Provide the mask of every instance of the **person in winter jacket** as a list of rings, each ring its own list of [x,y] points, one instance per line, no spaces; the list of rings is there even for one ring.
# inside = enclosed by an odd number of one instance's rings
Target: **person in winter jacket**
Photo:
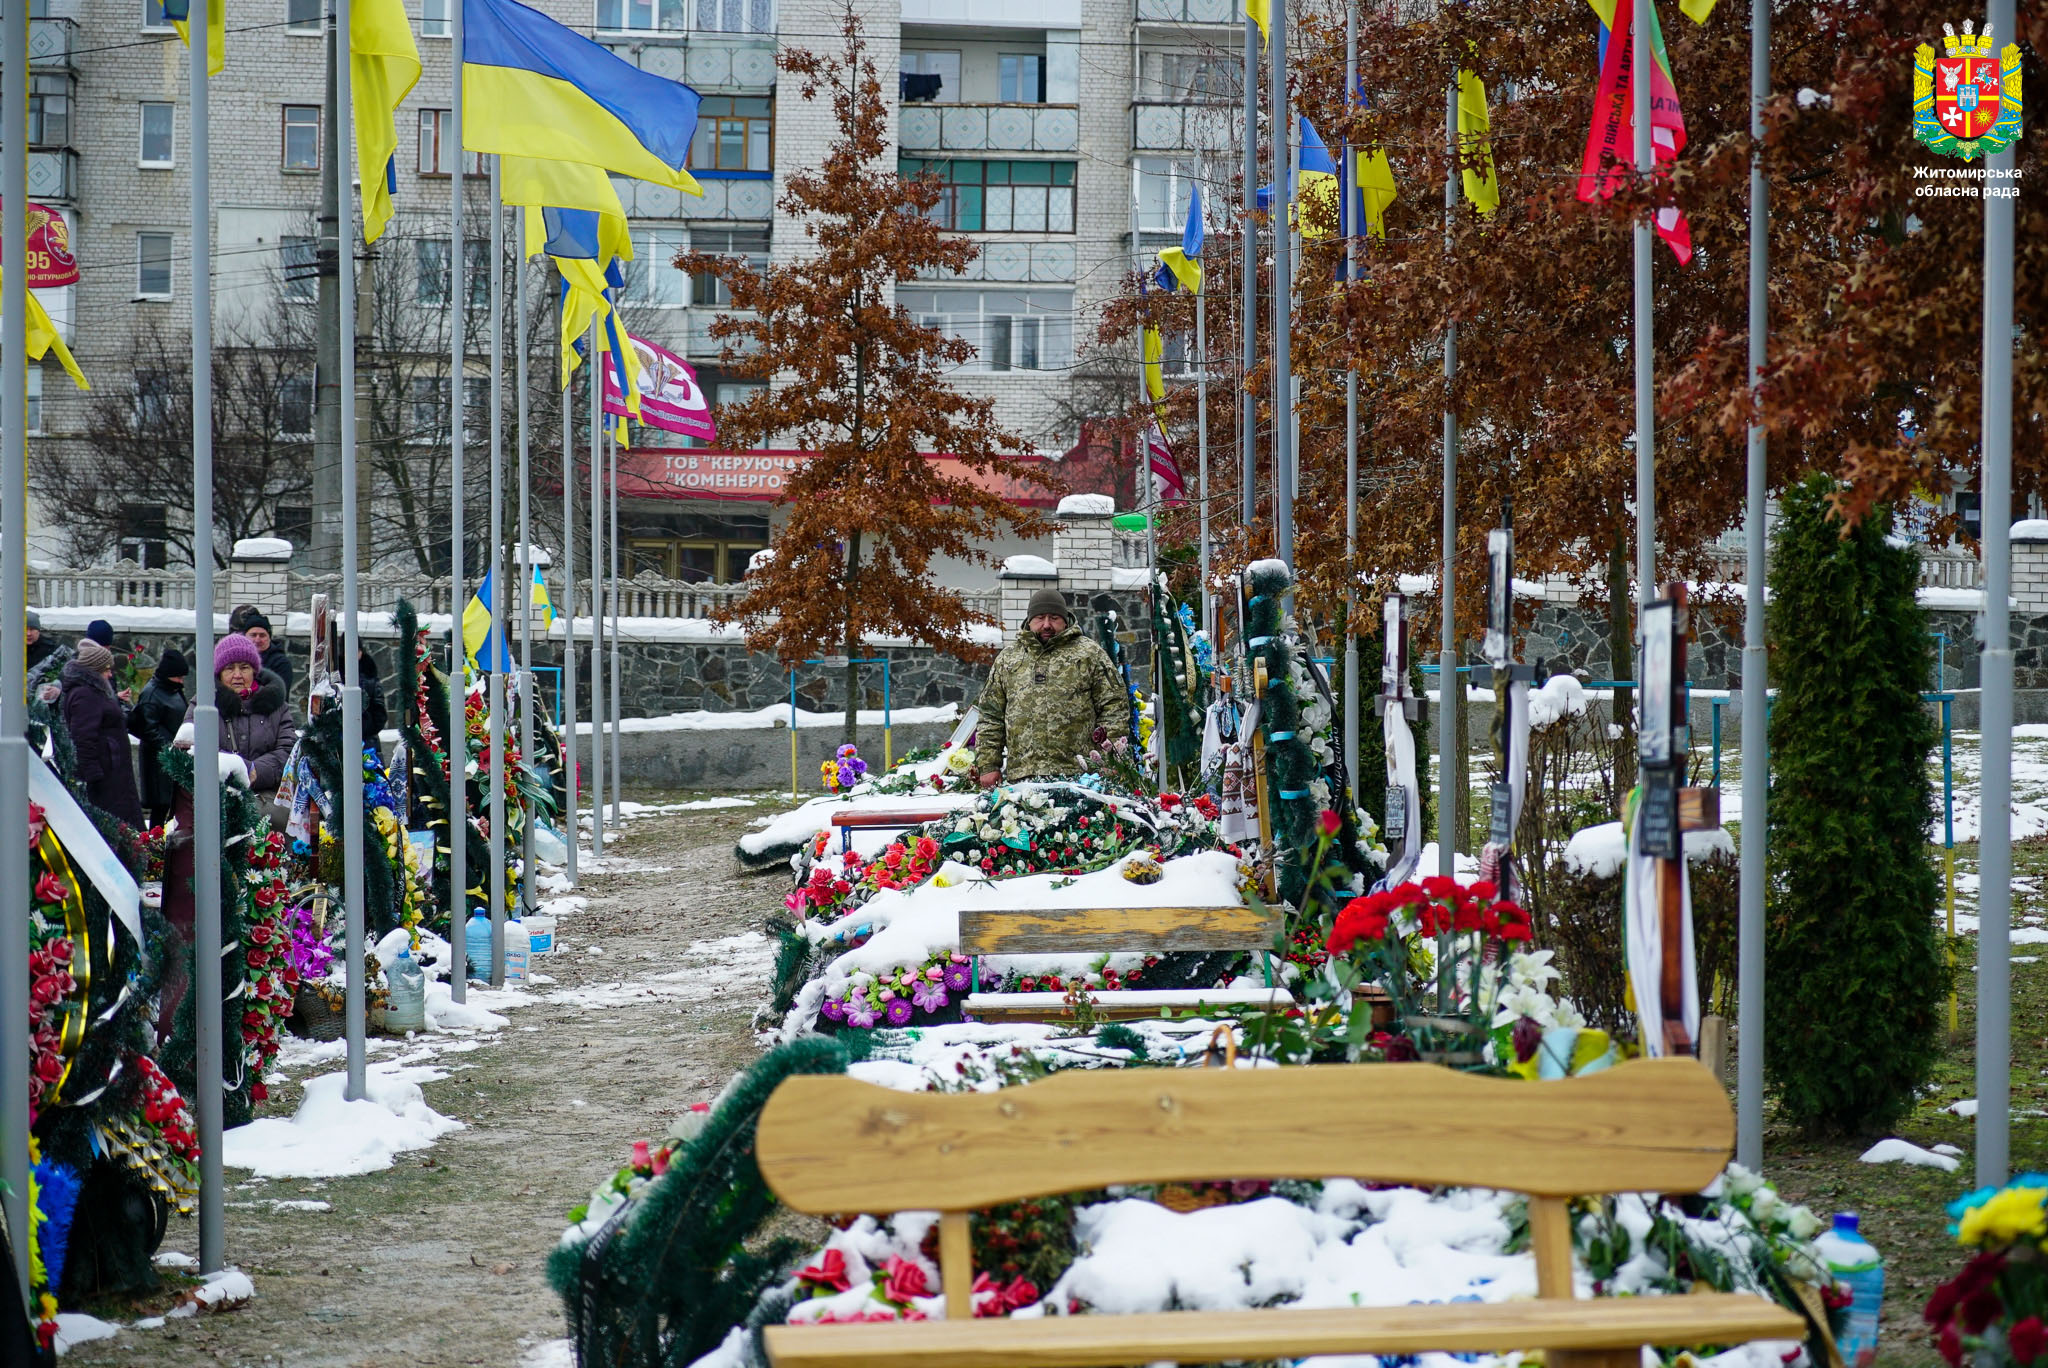
[[[259,613],[249,616],[241,630],[255,645],[260,655],[260,666],[278,676],[288,691],[293,681],[294,670],[288,653],[283,645],[275,641],[269,620]]]
[[[980,784],[985,790],[1002,781],[1076,774],[1083,768],[1081,756],[1096,746],[1127,742],[1131,718],[1130,694],[1104,649],[1081,634],[1062,595],[1055,589],[1042,588],[1029,599],[1024,630],[995,660],[979,703],[980,719],[975,751],[981,766]]]
[[[228,634],[216,645],[213,663],[223,751],[241,756],[249,770],[251,789],[260,797],[274,796],[283,776],[284,767],[297,740],[297,728],[289,706],[285,681],[263,667],[255,645],[246,635]],[[197,701],[187,707],[186,718],[191,720]]]
[[[89,638],[79,643],[75,656],[62,670],[61,712],[72,739],[75,755],[74,776],[88,801],[132,827],[141,828],[144,816],[135,784],[125,710],[112,685],[113,657],[109,650]]]
[[[171,745],[187,712],[185,683],[190,667],[184,655],[173,647],[163,652],[148,683],[143,689],[129,715],[128,730],[141,741],[142,798],[151,826],[161,825],[170,815],[176,799],[176,786],[162,768],[160,753]]]
[[[32,673],[57,650],[57,644],[44,636],[39,614],[31,609],[26,615],[26,670]]]
[[[388,711],[384,691],[374,657],[365,649],[360,649],[358,659],[358,675],[362,698],[362,736],[366,745],[377,745],[379,734],[388,726]]]

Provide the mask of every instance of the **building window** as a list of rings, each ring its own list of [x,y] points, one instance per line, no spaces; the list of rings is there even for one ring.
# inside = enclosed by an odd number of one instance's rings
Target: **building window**
[[[455,160],[455,147],[452,124],[452,112],[447,109],[420,109],[418,113],[418,174],[422,176],[449,176]],[[469,153],[466,175],[487,175],[486,153]]]
[[[764,34],[773,32],[772,0],[696,0],[696,15],[695,28],[700,31]]]
[[[973,232],[1074,232],[1074,187],[1076,163],[979,160],[930,161],[904,157],[899,160],[899,173],[907,178],[930,172],[945,182],[940,200],[926,215],[943,228]]]
[[[1044,62],[1041,56],[1034,54],[1001,54],[999,58],[999,100],[1004,103],[1044,103]]]
[[[168,232],[142,232],[137,234],[137,298],[167,300],[172,297],[172,234]]]
[[[690,156],[691,169],[726,171],[772,171],[772,101],[765,97],[706,97],[701,100]]]
[[[273,535],[290,541],[296,546],[308,546],[312,538],[312,511],[310,505],[278,504],[275,509]]]
[[[167,561],[168,521],[167,511],[162,504],[131,503],[123,506],[122,515],[123,533],[119,545],[119,556],[148,569],[163,569]]]
[[[933,102],[956,102],[960,99],[961,83],[961,50],[921,50],[905,49],[901,55],[900,72],[905,75],[938,76],[940,80],[938,91],[932,98]]]
[[[61,74],[32,73],[28,109],[28,140],[31,145],[59,146],[69,144],[70,78]]]
[[[686,26],[684,0],[597,0],[597,29],[608,32],[682,32]]]
[[[281,167],[286,172],[318,172],[321,165],[321,108],[315,105],[285,105],[282,110],[282,136]]]
[[[452,436],[448,419],[446,400],[448,391],[445,377],[412,377],[408,387],[409,429],[406,440],[415,444],[429,444]]]
[[[141,29],[146,32],[171,32],[172,28],[164,13],[162,0],[142,0],[142,8]]]
[[[1191,165],[1165,158],[1141,157],[1136,164],[1138,225],[1140,229],[1180,232],[1184,227],[1195,179]]]
[[[1213,102],[1236,99],[1241,89],[1239,68],[1214,56],[1195,52],[1150,50],[1140,54],[1139,100],[1172,103],[1193,102]]]
[[[1073,362],[1073,296],[1071,291],[919,289],[899,288],[896,299],[920,323],[966,341],[976,350],[966,369],[996,372],[1015,370],[1056,370],[1068,368]]]
[[[445,307],[449,299],[448,241],[444,239],[418,238],[413,242],[416,273],[415,302],[432,307]],[[416,380],[412,383],[416,387],[423,382]]]
[[[278,429],[280,437],[290,438],[310,436],[314,431],[315,379],[310,373],[284,377],[279,389]]]
[[[630,303],[666,307],[680,307],[690,302],[688,277],[673,265],[675,256],[689,247],[690,234],[682,228],[641,228],[633,233],[635,260],[622,264],[625,282],[624,299]]]
[[[282,293],[283,299],[299,302],[311,302],[317,299],[318,262],[316,238],[309,236],[286,235],[280,239]]]
[[[322,20],[322,0],[286,0],[286,32],[298,34],[317,34],[321,32]]]
[[[450,0],[423,0],[420,30],[421,37],[436,38],[448,38],[453,37],[449,9]]]
[[[176,392],[185,379],[183,373],[151,370],[135,372],[135,419],[138,430],[147,431],[160,429],[171,422],[175,412]]]
[[[706,228],[693,229],[691,237],[692,246],[698,252],[745,258],[748,266],[757,272],[766,268],[770,244],[769,230],[762,228]],[[731,303],[731,295],[724,281],[714,274],[702,273],[691,278],[691,303],[705,307],[728,307]]]
[[[42,393],[42,370],[40,366],[29,366],[26,371],[26,398],[25,429],[28,434],[39,435],[43,430],[41,407]]]
[[[168,168],[174,166],[174,105],[167,102],[144,102],[139,105],[139,165],[144,168]]]

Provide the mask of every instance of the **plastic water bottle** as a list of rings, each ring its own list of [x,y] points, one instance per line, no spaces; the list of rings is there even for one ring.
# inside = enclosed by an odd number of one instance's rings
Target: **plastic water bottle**
[[[1837,1285],[1851,1296],[1846,1328],[1837,1343],[1844,1361],[1853,1368],[1865,1368],[1875,1360],[1885,1274],[1882,1260],[1877,1250],[1859,1234],[1857,1214],[1848,1212],[1835,1214],[1832,1228],[1814,1241]]]
[[[480,911],[475,911],[465,924],[465,957],[467,961],[468,977],[473,981],[488,981],[490,975],[492,934],[491,921]]]
[[[509,919],[504,926],[504,983],[508,986],[525,983],[527,979],[530,951],[529,935],[523,923],[517,919]]]
[[[388,985],[385,1012],[385,1028],[394,1033],[425,1030],[424,996],[425,980],[423,971],[411,957],[409,949],[401,949],[387,974]]]
[[[530,953],[535,956],[552,952],[557,918],[550,914],[536,912],[528,915],[523,922],[528,932]]]

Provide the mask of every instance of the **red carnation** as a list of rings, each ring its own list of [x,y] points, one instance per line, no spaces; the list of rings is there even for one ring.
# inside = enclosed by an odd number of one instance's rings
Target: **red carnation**
[[[1320,829],[1323,835],[1330,837],[1336,836],[1341,828],[1341,820],[1339,816],[1334,810],[1324,809],[1319,814],[1318,818]]]

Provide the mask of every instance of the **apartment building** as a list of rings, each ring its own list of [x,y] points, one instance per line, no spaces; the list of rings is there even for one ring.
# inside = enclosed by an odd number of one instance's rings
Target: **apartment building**
[[[1217,203],[1234,167],[1242,23],[1236,0],[856,0],[866,38],[888,93],[902,172],[938,171],[950,185],[935,214],[984,248],[966,273],[900,288],[897,302],[976,346],[957,383],[996,400],[999,418],[1081,488],[1108,488],[1117,456],[1086,441],[1085,420],[1123,404],[1136,384],[1134,354],[1110,355],[1094,342],[1102,311],[1132,270],[1178,236],[1196,179]],[[148,479],[111,480],[107,454],[131,449],[185,399],[190,297],[190,119],[186,53],[163,21],[159,0],[33,0],[30,196],[66,217],[80,283],[42,296],[96,388],[80,396],[54,365],[30,371],[31,457],[46,474],[60,452],[117,508],[121,535],[91,553],[162,563],[179,511],[149,494]],[[327,155],[322,0],[257,0],[230,10],[227,70],[211,83],[215,341],[238,359],[215,423],[238,456],[247,530],[303,540],[309,524],[318,214]],[[709,324],[728,302],[714,279],[680,273],[671,261],[685,247],[783,261],[805,251],[804,232],[779,206],[789,169],[816,164],[832,135],[830,111],[776,76],[779,45],[836,51],[843,10],[830,0],[542,0],[541,8],[647,70],[687,82],[704,97],[691,164],[704,196],[620,181],[637,251],[624,306],[634,332],[690,358],[714,401],[738,398],[743,385],[720,367]],[[362,440],[384,442],[363,481],[384,511],[386,557],[430,557],[446,486],[448,263],[449,178],[458,161],[449,119],[451,0],[410,0],[425,72],[401,111],[394,226],[358,266]],[[621,456],[622,532],[629,572],[730,582],[771,536],[776,492],[801,451],[732,452],[676,441]],[[61,564],[81,554],[65,511],[44,498],[31,508],[33,556]],[[480,468],[488,418],[485,353],[474,321],[466,384],[473,469]],[[552,401],[550,330],[535,312],[535,440]],[[480,319],[489,250],[471,241],[467,318]],[[487,191],[479,178],[465,189],[472,237],[486,233]],[[529,277],[537,312],[548,288],[537,267]]]

